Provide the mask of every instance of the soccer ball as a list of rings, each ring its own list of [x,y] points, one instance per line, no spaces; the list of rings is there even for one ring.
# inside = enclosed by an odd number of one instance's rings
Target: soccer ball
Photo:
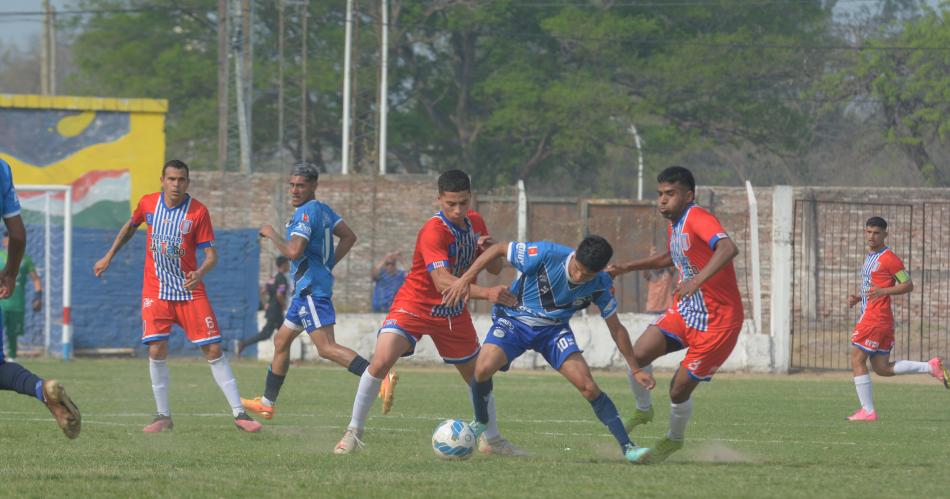
[[[471,457],[476,443],[475,434],[467,423],[459,420],[450,419],[446,420],[439,424],[432,436],[432,446],[435,453],[439,458],[450,460],[464,460]]]

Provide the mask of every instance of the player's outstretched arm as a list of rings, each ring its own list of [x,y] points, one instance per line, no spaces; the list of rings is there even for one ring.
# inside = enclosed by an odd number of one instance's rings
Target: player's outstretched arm
[[[646,270],[670,267],[674,264],[672,258],[668,251],[664,253],[659,253],[643,258],[622,263],[610,265],[604,270],[610,274],[612,278],[634,271],[641,270]]]
[[[648,389],[652,389],[655,385],[655,380],[650,372],[642,370],[635,359],[633,347],[627,329],[622,324],[619,319],[618,314],[615,313],[604,319],[613,340],[619,351],[625,360],[638,383]]]
[[[26,230],[20,215],[17,215],[3,219],[6,227],[9,238],[6,263],[0,275],[0,299],[9,298],[12,294],[16,284],[16,280],[25,249],[26,241]]]
[[[692,295],[704,283],[738,255],[739,251],[734,242],[728,238],[722,238],[717,241],[713,255],[706,266],[695,276],[691,279],[681,281],[674,290],[674,294],[681,297],[687,297]]]
[[[357,240],[356,234],[348,226],[345,222],[341,220],[334,226],[333,234],[339,238],[340,240],[337,245],[335,253],[335,259],[333,263],[333,267],[342,260],[354,245]]]
[[[487,289],[473,285],[479,273],[497,259],[505,255],[510,242],[501,242],[488,247],[472,264],[464,274],[443,286],[439,286],[438,282],[434,283],[443,295],[443,303],[449,306],[454,306],[467,300],[471,294],[473,298],[490,299],[484,292]],[[445,272],[451,277],[451,273]],[[475,296],[476,292],[480,296]]]
[[[134,235],[138,226],[132,224],[132,220],[128,220],[122,227],[114,240],[112,245],[105,255],[105,256],[95,263],[93,270],[96,277],[100,277],[107,270],[112,259],[115,255]]]

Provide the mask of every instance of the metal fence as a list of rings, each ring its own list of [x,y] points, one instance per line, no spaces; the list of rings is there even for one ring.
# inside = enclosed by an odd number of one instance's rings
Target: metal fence
[[[790,366],[794,369],[849,369],[850,335],[860,314],[860,305],[848,308],[847,297],[851,294],[859,294],[861,283],[860,271],[867,252],[863,233],[866,220],[872,216],[881,216],[888,221],[888,244],[913,274],[921,241],[914,242],[922,219],[913,204],[856,203],[800,199],[795,202],[793,237],[792,348]],[[916,278],[920,291],[891,298],[894,313],[896,344],[892,356],[907,359],[918,359],[924,357],[923,331],[915,321],[914,307],[921,311],[920,303],[932,304],[934,296],[928,292],[926,280]],[[931,230],[931,237],[945,237],[942,232],[936,235]],[[926,351],[932,351],[929,342]]]

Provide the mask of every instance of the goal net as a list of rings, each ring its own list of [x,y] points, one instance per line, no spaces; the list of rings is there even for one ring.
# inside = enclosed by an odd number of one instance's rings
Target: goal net
[[[24,260],[27,256],[31,259],[42,286],[42,307],[35,312],[32,307],[35,298],[34,285],[30,275],[24,275],[25,279],[18,279],[18,283],[23,283],[24,301],[24,322],[23,335],[19,337],[18,356],[41,356],[60,355],[64,360],[72,358],[72,325],[70,319],[72,263],[72,187],[67,185],[16,185],[22,210],[21,214],[27,229],[27,242]]]

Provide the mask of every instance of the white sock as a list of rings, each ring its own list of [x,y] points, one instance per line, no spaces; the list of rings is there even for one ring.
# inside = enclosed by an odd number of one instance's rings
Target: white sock
[[[865,411],[870,413],[875,411],[873,403],[871,379],[869,374],[854,377],[854,381],[859,400]]]
[[[268,399],[264,396],[261,396],[261,404],[267,407],[272,407],[274,406],[274,402]]]
[[[692,412],[692,400],[690,399],[680,404],[670,403],[670,418],[669,431],[667,436],[670,440],[679,441],[684,440],[685,429]]]
[[[382,379],[373,377],[367,369],[361,376],[353,407],[351,420],[348,426],[360,430],[365,429],[365,424],[369,411],[378,395]]]
[[[489,419],[483,434],[486,439],[492,439],[500,436],[500,432],[498,428],[497,422],[495,401],[493,393],[489,394],[487,407],[488,411]],[[466,390],[469,396],[470,402],[474,403],[472,399],[472,394],[471,390]]]
[[[223,355],[217,359],[209,361],[213,377],[221,389],[232,409],[233,416],[236,417],[244,411],[240,399],[237,383],[229,364],[226,358]]]
[[[895,362],[893,368],[894,374],[931,374],[931,369],[930,364],[926,362],[909,361],[905,360],[900,360]]]
[[[149,370],[153,393],[157,408],[158,415],[170,416],[168,396],[169,372],[167,364],[167,360],[156,360],[149,358]]]
[[[636,399],[636,406],[638,410],[645,411],[652,407],[651,391],[645,388],[636,381],[631,371],[628,366],[627,374],[630,385]],[[653,373],[653,369],[652,364],[641,368],[642,370],[651,374]]]

